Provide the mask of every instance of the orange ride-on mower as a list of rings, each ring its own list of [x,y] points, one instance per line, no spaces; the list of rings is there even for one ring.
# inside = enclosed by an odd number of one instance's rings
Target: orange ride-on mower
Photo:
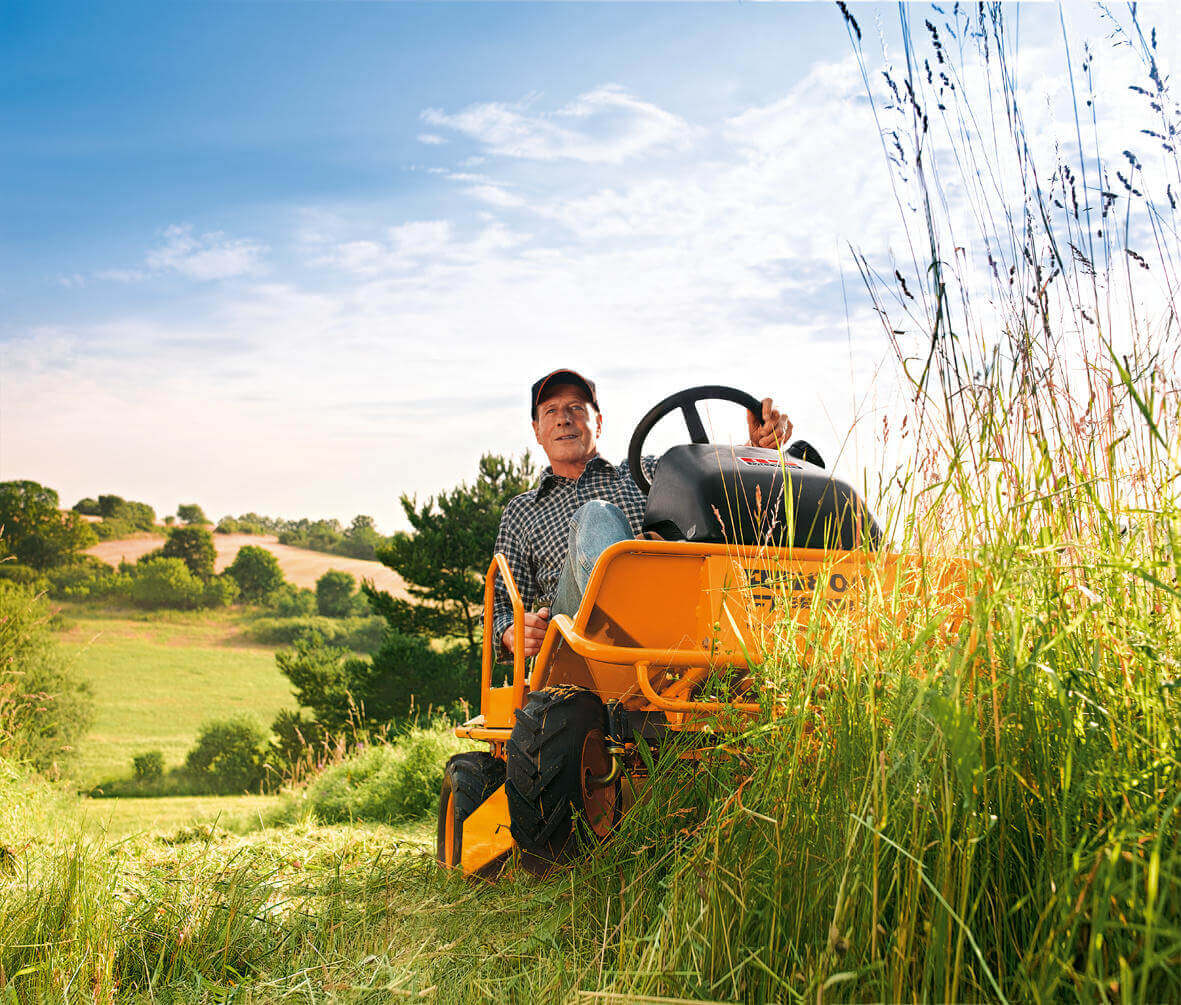
[[[800,639],[815,608],[849,602],[862,592],[863,572],[871,561],[891,579],[905,558],[876,555],[881,531],[853,489],[815,464],[770,449],[712,445],[695,405],[705,399],[728,399],[760,415],[760,401],[730,387],[698,387],[670,396],[648,412],[631,437],[628,460],[633,479],[647,494],[644,529],[660,536],[615,543],[598,558],[576,616],[554,615],[531,671],[522,657],[523,606],[504,557],[496,554],[485,579],[485,624],[491,624],[496,576],[501,576],[512,604],[517,635],[510,684],[492,687],[493,639],[484,633],[480,714],[455,729],[456,736],[488,742],[489,751],[458,754],[447,764],[440,797],[437,860],[468,874],[489,875],[517,847],[526,866],[540,872],[565,859],[582,838],[604,840],[642,787],[647,763],[636,744],[654,748],[679,732],[698,731],[722,712],[758,714],[757,691],[742,679],[762,658],[772,625],[789,617]],[[640,464],[644,442],[657,421],[680,408],[693,441],[663,454],[650,487]],[[738,685],[719,689],[723,677]]]

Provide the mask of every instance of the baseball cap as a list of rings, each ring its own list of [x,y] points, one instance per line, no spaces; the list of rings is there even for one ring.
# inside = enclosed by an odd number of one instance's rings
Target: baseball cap
[[[531,394],[531,418],[536,421],[539,399],[547,386],[555,383],[559,384],[564,383],[573,384],[582,388],[588,396],[592,405],[599,411],[599,406],[594,382],[569,369],[558,369],[544,376],[533,384]]]

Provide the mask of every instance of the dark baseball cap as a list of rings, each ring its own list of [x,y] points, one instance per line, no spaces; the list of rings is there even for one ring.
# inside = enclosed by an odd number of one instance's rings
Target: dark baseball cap
[[[541,378],[533,384],[531,394],[531,419],[536,420],[539,400],[547,387],[554,384],[572,384],[584,390],[595,409],[600,411],[594,382],[569,369],[558,369]]]

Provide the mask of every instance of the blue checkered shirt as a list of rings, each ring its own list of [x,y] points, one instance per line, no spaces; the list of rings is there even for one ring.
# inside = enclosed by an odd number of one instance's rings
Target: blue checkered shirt
[[[577,480],[558,476],[547,465],[536,487],[512,499],[504,510],[493,552],[504,554],[526,611],[532,611],[551,604],[568,548],[571,519],[576,510],[588,501],[600,499],[618,506],[628,520],[634,536],[641,534],[646,499],[634,482],[627,464],[614,465],[597,455],[589,461]],[[499,578],[496,586],[492,630],[501,659],[508,655],[501,643],[502,634],[514,620],[507,590]],[[650,456],[642,459],[644,473],[649,481],[653,480],[658,458]]]

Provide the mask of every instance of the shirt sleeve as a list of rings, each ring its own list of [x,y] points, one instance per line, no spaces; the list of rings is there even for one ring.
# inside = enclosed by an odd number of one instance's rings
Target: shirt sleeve
[[[537,595],[537,586],[515,509],[511,502],[503,513],[493,553],[504,555],[526,611],[531,610]],[[513,613],[510,598],[502,576],[498,576],[495,585],[492,631],[498,661],[511,661],[511,653],[502,643],[503,632],[513,623]]]
[[[650,455],[641,457],[641,465],[644,475],[650,483],[654,480],[655,474],[659,459],[653,455]]]

